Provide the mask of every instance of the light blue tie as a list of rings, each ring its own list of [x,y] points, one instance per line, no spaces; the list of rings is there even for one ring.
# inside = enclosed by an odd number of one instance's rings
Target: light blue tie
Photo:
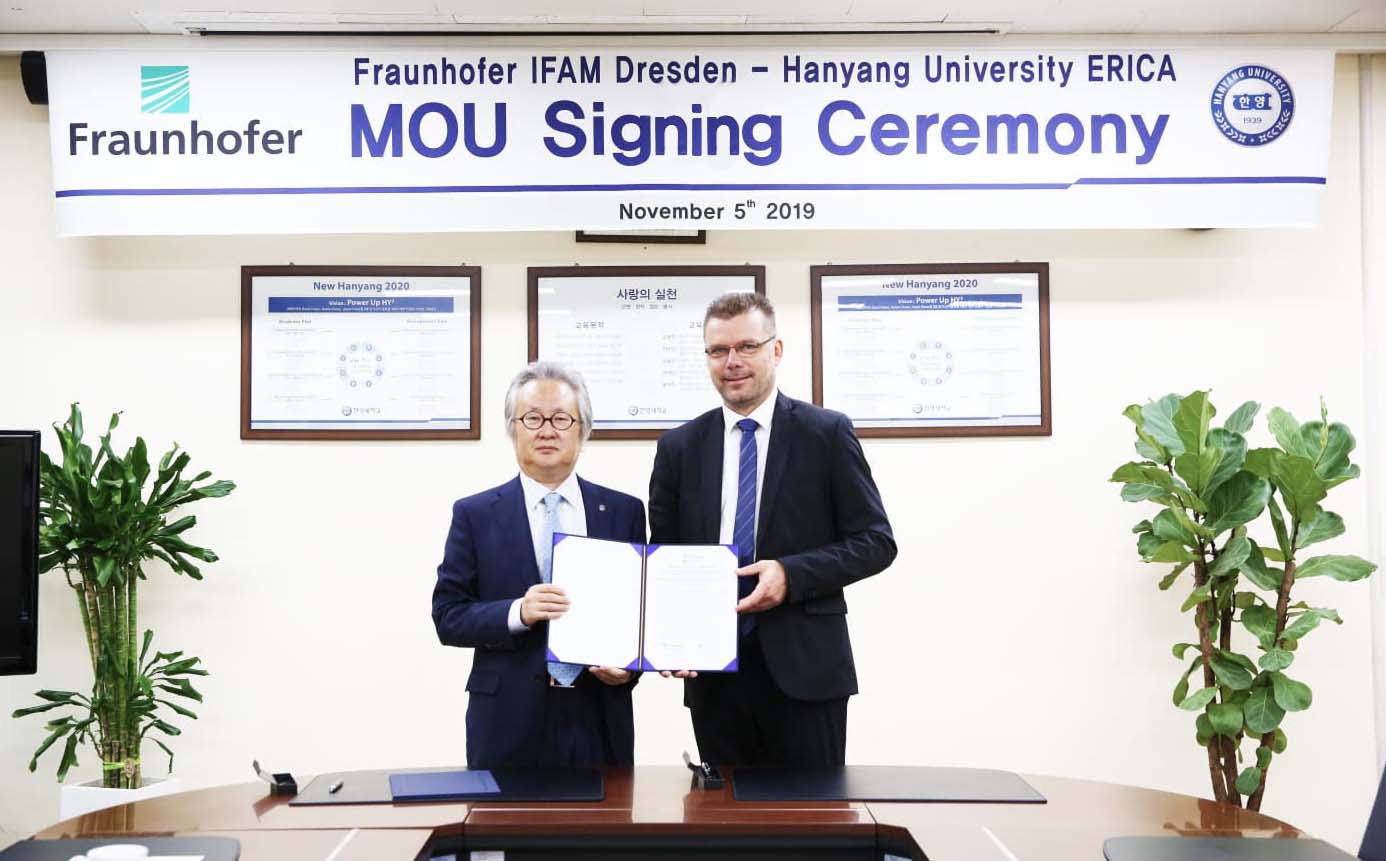
[[[558,519],[559,507],[564,498],[557,492],[550,492],[544,496],[542,501],[545,511],[545,518],[540,543],[540,572],[543,583],[550,583],[552,579],[552,566],[553,538],[558,529],[559,523]],[[584,669],[584,665],[551,661],[547,663],[548,672],[558,684],[566,687],[571,685]]]
[[[742,431],[739,454],[738,489],[733,535],[733,542],[738,546],[738,565],[744,567],[755,560],[756,488],[757,484],[757,448],[755,434],[758,424],[754,419],[746,418],[737,422],[736,427]],[[744,598],[752,592],[757,584],[758,577],[738,577],[738,598]],[[742,614],[738,620],[738,631],[742,637],[751,632],[756,626],[755,614]]]

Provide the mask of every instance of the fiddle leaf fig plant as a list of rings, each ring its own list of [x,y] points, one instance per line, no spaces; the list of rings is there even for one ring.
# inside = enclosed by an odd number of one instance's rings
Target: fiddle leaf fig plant
[[[54,426],[63,457],[59,464],[43,452],[40,464],[40,571],[62,570],[77,599],[94,678],[90,694],[57,690],[38,690],[39,704],[14,711],[12,717],[66,710],[45,723],[47,734],[28,765],[31,772],[46,751],[63,741],[56,775],[61,781],[75,764],[80,743],[90,744],[100,757],[105,788],[138,788],[141,784],[141,745],[148,739],[167,752],[171,771],[173,753],[158,736],[177,736],[181,730],[170,721],[174,715],[196,719],[188,703],[203,701],[191,678],[208,674],[198,657],[152,649],[153,630],[138,635],[138,583],[145,578],[144,561],[161,560],[176,573],[201,580],[198,562],[211,563],[218,558],[211,550],[188,543],[182,536],[197,523],[193,515],[174,518],[175,509],[201,499],[225,496],[235,488],[231,481],[207,482],[210,472],[183,478],[191,457],[175,445],[154,465],[149,462],[146,444],[140,436],[121,456],[110,445],[120,414],[113,415],[96,451],[84,442],[83,418],[75,403],[65,424]]]
[[[1159,589],[1187,588],[1180,612],[1192,612],[1193,641],[1175,643],[1172,656],[1185,664],[1172,693],[1173,704],[1194,716],[1196,744],[1205,749],[1214,800],[1259,811],[1273,759],[1287,750],[1287,736],[1282,726],[1288,715],[1311,707],[1312,690],[1294,675],[1293,663],[1301,642],[1323,622],[1343,623],[1336,610],[1292,600],[1295,583],[1314,576],[1349,582],[1369,577],[1377,565],[1354,555],[1312,554],[1305,549],[1344,534],[1344,519],[1322,506],[1331,490],[1361,473],[1349,460],[1356,441],[1346,425],[1330,422],[1322,402],[1318,420],[1301,423],[1282,408],[1271,409],[1266,424],[1275,446],[1251,448],[1248,437],[1261,406],[1255,402],[1242,403],[1220,426],[1213,425],[1217,413],[1205,390],[1127,407],[1124,414],[1135,425],[1137,460],[1122,465],[1111,475],[1125,501],[1152,504],[1159,510],[1133,527],[1141,560],[1169,568],[1159,582]]]

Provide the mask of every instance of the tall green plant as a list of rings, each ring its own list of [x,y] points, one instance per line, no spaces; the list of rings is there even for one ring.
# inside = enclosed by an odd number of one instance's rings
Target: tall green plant
[[[201,571],[192,560],[215,562],[214,552],[188,543],[180,536],[197,523],[192,515],[170,521],[171,512],[189,502],[228,495],[235,487],[231,481],[204,483],[210,472],[183,479],[190,457],[175,444],[152,469],[141,437],[121,456],[109,444],[120,414],[113,415],[95,453],[84,442],[83,416],[75,403],[65,424],[54,428],[61,447],[62,463],[57,465],[44,453],[40,465],[40,571],[62,569],[77,598],[94,676],[90,696],[71,691],[43,690],[36,693],[43,703],[13,712],[13,718],[69,707],[69,713],[47,720],[47,735],[31,758],[30,771],[36,770],[38,759],[59,740],[65,740],[56,774],[60,781],[77,761],[77,748],[82,741],[90,743],[101,758],[105,787],[132,788],[140,787],[141,744],[150,732],[176,737],[181,731],[166,719],[168,712],[195,719],[196,714],[176,700],[202,702],[189,677],[207,675],[198,658],[175,651],[150,653],[154,631],[145,630],[137,648],[137,585],[145,576],[142,561],[160,559],[176,572],[201,580]],[[161,739],[149,737],[168,754],[171,771],[173,754]],[[152,474],[154,480],[146,495],[145,486]]]
[[[1194,611],[1197,642],[1174,644],[1173,655],[1182,662],[1190,651],[1195,654],[1175,686],[1172,699],[1179,708],[1195,713],[1196,742],[1206,750],[1214,799],[1260,810],[1272,759],[1286,750],[1287,738],[1281,725],[1287,713],[1307,710],[1313,698],[1309,686],[1287,674],[1301,640],[1325,620],[1342,624],[1338,612],[1290,600],[1296,582],[1315,575],[1351,582],[1370,575],[1377,566],[1354,555],[1321,555],[1301,560],[1301,550],[1344,533],[1343,518],[1320,505],[1330,489],[1360,475],[1348,458],[1356,442],[1346,425],[1330,422],[1322,404],[1320,420],[1302,424],[1279,407],[1270,411],[1267,424],[1278,446],[1249,449],[1246,437],[1260,408],[1254,401],[1243,404],[1219,427],[1211,427],[1216,411],[1203,390],[1182,397],[1172,394],[1150,404],[1129,406],[1124,413],[1135,425],[1137,452],[1145,459],[1118,467],[1110,480],[1124,484],[1120,495],[1128,502],[1156,502],[1163,510],[1134,526],[1141,559],[1174,567],[1159,581],[1159,589],[1168,591],[1185,572],[1192,570],[1192,586],[1180,612]],[[1238,625],[1253,639],[1260,654],[1256,662],[1233,647]],[[1262,544],[1250,530],[1265,532],[1262,513],[1268,513],[1272,542]],[[1251,757],[1242,757],[1245,741],[1251,741]],[[1191,693],[1191,675],[1199,681]]]

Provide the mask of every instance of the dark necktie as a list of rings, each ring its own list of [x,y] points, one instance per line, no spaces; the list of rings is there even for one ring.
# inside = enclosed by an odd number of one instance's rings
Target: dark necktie
[[[733,534],[733,541],[738,547],[738,564],[743,567],[752,563],[756,559],[755,542],[757,472],[757,447],[755,435],[758,424],[754,419],[746,418],[737,422],[736,426],[742,433],[739,452],[738,489]],[[738,599],[744,598],[752,592],[757,584],[759,578],[747,576],[738,578]],[[739,633],[744,636],[754,629],[756,624],[755,614],[740,615],[738,622]]]

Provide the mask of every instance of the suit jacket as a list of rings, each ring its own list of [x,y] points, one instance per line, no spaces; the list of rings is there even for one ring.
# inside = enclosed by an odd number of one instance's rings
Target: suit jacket
[[[441,643],[476,649],[466,689],[469,693],[466,721],[467,760],[471,767],[541,767],[549,764],[537,762],[536,740],[543,738],[547,679],[546,659],[547,623],[540,622],[518,636],[509,633],[508,618],[512,602],[541,580],[519,478],[456,502],[432,600],[432,617]],[[639,499],[579,479],[589,537],[638,542],[646,540],[644,508]],[[604,702],[605,730],[618,764],[633,764],[633,725],[631,699],[632,682],[621,686],[601,685]]]
[[[771,676],[788,697],[809,701],[836,699],[857,693],[857,681],[845,616],[847,609],[842,587],[884,570],[896,556],[896,545],[878,491],[848,417],[780,394],[774,407],[758,514],[756,560],[778,560],[787,571],[788,591],[784,604],[757,615],[757,631]],[[651,480],[649,510],[652,543],[715,543],[719,540],[725,425],[720,407],[664,434],[659,441]],[[685,704],[697,705],[700,679],[689,679],[685,689]]]

